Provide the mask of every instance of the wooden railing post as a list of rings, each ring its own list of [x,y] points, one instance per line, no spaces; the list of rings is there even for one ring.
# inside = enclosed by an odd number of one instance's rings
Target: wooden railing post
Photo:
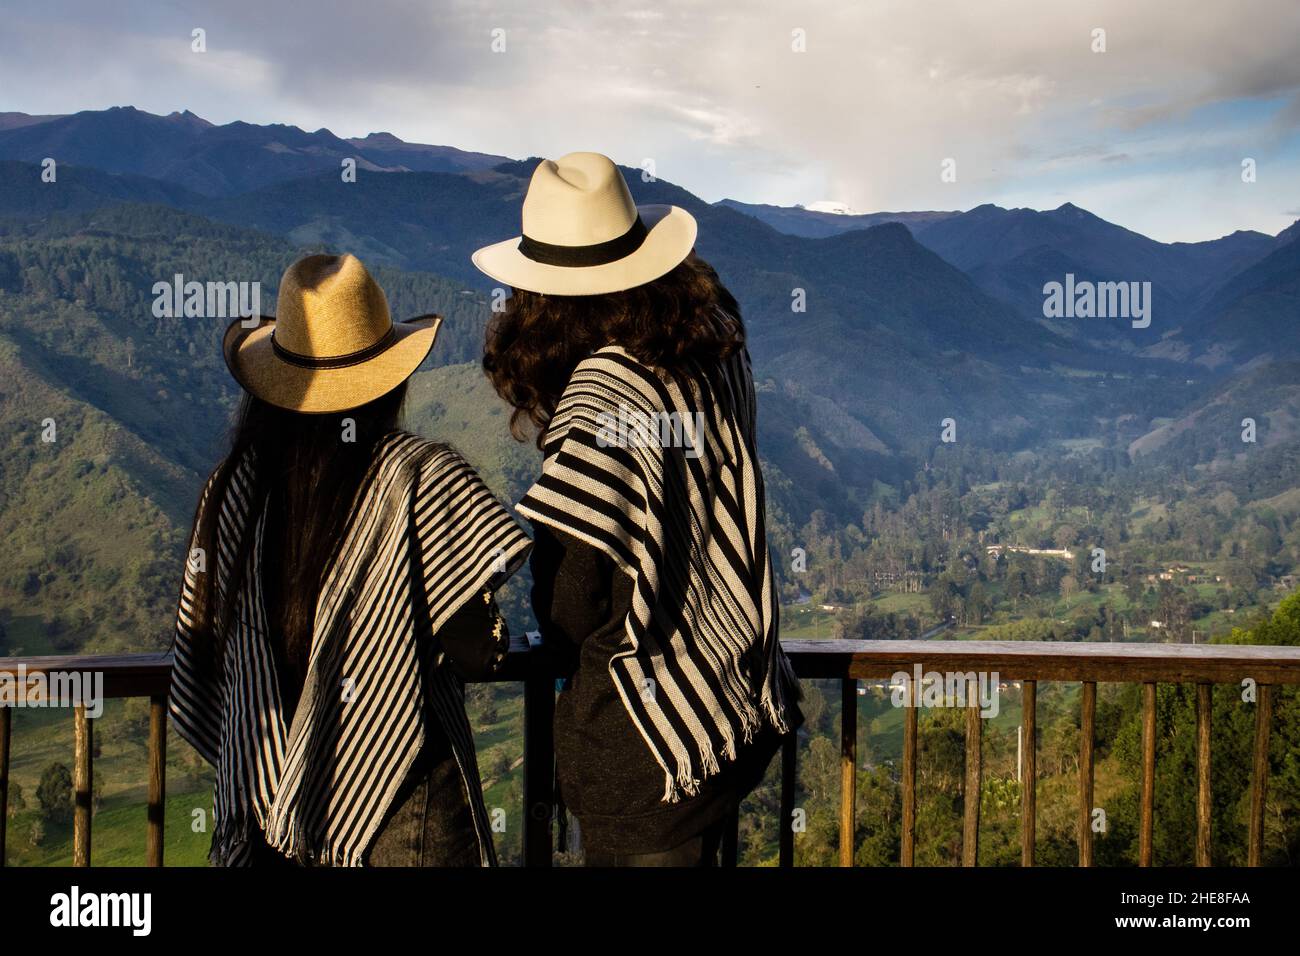
[[[1036,681],[1023,681],[1022,686],[1022,814],[1022,866],[1032,867],[1034,862],[1036,830]]]
[[[1211,863],[1211,733],[1212,711],[1212,684],[1199,682],[1196,687],[1197,738],[1197,792],[1196,813],[1197,817],[1196,862],[1197,867],[1209,867]]]
[[[74,765],[73,782],[75,795],[73,841],[73,866],[78,867],[89,867],[91,850],[93,739],[93,730],[85,703],[74,705]]]
[[[1140,801],[1139,866],[1151,867],[1153,856],[1154,787],[1155,775],[1156,712],[1157,687],[1154,682],[1143,682],[1142,750],[1142,779]]]
[[[918,709],[920,689],[915,682],[908,681],[908,701],[905,708],[902,780],[902,810],[900,858],[900,866],[909,867],[914,866],[915,850],[917,801],[916,795],[918,741]]]
[[[1272,715],[1272,686],[1267,684],[1258,685],[1258,694],[1255,727],[1248,850],[1248,865],[1255,868],[1261,865],[1263,846],[1263,826],[1269,769],[1269,745]]]
[[[982,729],[978,689],[976,681],[968,681],[966,688],[965,771],[963,801],[963,821],[962,866],[975,867],[978,861],[978,840],[980,813],[982,770]]]
[[[1078,833],[1079,867],[1090,867],[1093,863],[1093,845],[1091,824],[1094,796],[1094,762],[1096,683],[1087,681],[1083,683],[1080,741]]]
[[[841,797],[839,863],[841,867],[853,867],[855,828],[856,776],[857,697],[857,681],[853,679],[842,680],[841,747]]]
[[[167,718],[167,697],[160,695],[150,697],[149,760],[149,774],[147,818],[148,822],[146,862],[149,867],[163,867],[164,845],[166,734]]]
[[[778,839],[779,867],[792,867],[794,863],[794,818],[797,775],[797,731],[792,731],[783,738],[782,749],[780,816],[781,822]]]

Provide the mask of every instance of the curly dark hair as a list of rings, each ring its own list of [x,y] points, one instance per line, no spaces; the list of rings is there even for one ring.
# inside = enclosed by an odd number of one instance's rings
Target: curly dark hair
[[[513,409],[509,426],[516,440],[527,440],[526,422],[534,426],[538,447],[576,365],[599,349],[610,344],[623,347],[641,363],[665,371],[692,359],[723,360],[745,345],[745,331],[738,304],[708,263],[693,254],[661,278],[624,291],[590,296],[559,296],[514,289],[504,311],[495,315],[487,327],[483,368],[498,393]]]

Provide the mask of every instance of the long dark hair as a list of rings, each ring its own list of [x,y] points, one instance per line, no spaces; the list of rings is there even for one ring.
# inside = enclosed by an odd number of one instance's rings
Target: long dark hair
[[[225,591],[232,598],[238,594],[253,542],[255,525],[263,506],[267,508],[260,573],[264,597],[273,633],[281,640],[287,662],[304,678],[320,588],[352,513],[355,500],[374,462],[377,443],[399,427],[407,388],[405,383],[380,398],[356,409],[334,414],[305,414],[282,409],[245,393],[231,433],[230,451],[217,470],[206,508],[201,503],[195,514],[196,543],[206,554],[207,572],[201,576],[193,616],[199,663],[218,675],[234,610],[233,600],[218,608],[216,581],[217,561],[216,540],[218,517],[235,468],[251,453],[253,484],[248,504],[250,516],[241,540],[234,547],[233,579]],[[346,419],[351,419],[353,441],[344,441]]]
[[[688,359],[726,358],[744,346],[745,334],[738,304],[708,263],[693,254],[660,279],[625,291],[592,296],[556,296],[514,289],[504,311],[494,316],[487,329],[483,368],[499,395],[514,408],[509,425],[516,440],[527,440],[526,423],[535,428],[538,447],[573,371],[580,362],[605,345],[620,345],[644,364],[657,369],[670,369]]]

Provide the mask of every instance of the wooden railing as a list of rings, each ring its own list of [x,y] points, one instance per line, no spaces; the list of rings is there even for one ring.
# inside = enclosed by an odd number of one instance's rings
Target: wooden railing
[[[1261,859],[1273,686],[1300,683],[1300,647],[1039,642],[921,641],[783,641],[801,677],[841,679],[842,684],[840,864],[852,866],[856,751],[856,684],[859,679],[882,679],[920,664],[925,672],[997,674],[1000,681],[1020,681],[1026,762],[1022,778],[1022,866],[1034,865],[1036,810],[1036,707],[1038,682],[1081,682],[1080,776],[1077,829],[1080,867],[1093,865],[1092,827],[1096,684],[1105,682],[1143,684],[1142,786],[1140,800],[1139,865],[1151,866],[1153,846],[1156,719],[1156,687],[1159,682],[1196,684],[1197,778],[1195,864],[1211,865],[1211,685],[1253,681],[1257,688],[1247,865],[1258,866]],[[977,702],[967,706],[962,864],[973,867],[977,861],[982,727]],[[905,708],[902,778],[902,828],[900,864],[914,865],[916,830],[917,707]],[[780,864],[793,865],[793,834],[783,825]],[[782,816],[789,821],[794,788],[784,785]],[[783,774],[794,768],[793,741],[787,740]]]
[[[20,658],[0,658],[0,674],[10,674],[15,680],[22,674],[101,674],[103,699],[147,697],[150,701],[149,770],[146,859],[151,866],[163,865],[163,802],[164,798],[167,701],[172,663],[167,655],[124,655],[116,656],[59,656]],[[73,788],[74,792],[74,866],[90,866],[93,771],[93,726],[84,704],[72,705],[74,740]],[[13,707],[0,707],[0,866],[4,866]]]
[[[1036,700],[1039,681],[1082,683],[1078,831],[1079,866],[1091,866],[1096,687],[1098,683],[1142,683],[1143,695],[1139,864],[1152,865],[1157,683],[1196,684],[1197,824],[1196,865],[1211,865],[1211,746],[1212,684],[1253,681],[1257,688],[1248,839],[1248,865],[1260,865],[1274,686],[1300,683],[1300,647],[1029,642],[925,641],[793,641],[782,642],[800,678],[838,680],[842,684],[840,866],[853,866],[857,755],[857,681],[890,678],[919,664],[924,672],[996,676],[999,681],[1021,681],[1025,763],[1022,778],[1022,866],[1034,865],[1036,809]],[[148,697],[150,703],[147,863],[162,866],[166,735],[166,700],[171,664],[166,654],[76,657],[0,658],[0,673],[102,673],[104,698]],[[524,683],[524,863],[530,866],[551,865],[555,808],[552,724],[556,686],[545,656],[532,651],[525,640],[515,639],[505,667],[492,680]],[[93,725],[83,705],[73,709],[74,745],[74,866],[90,865]],[[962,865],[975,866],[978,857],[982,726],[979,704],[972,693],[966,706]],[[912,866],[915,857],[918,707],[905,707],[903,747],[901,865]],[[782,749],[780,866],[793,866],[797,735],[789,735]],[[3,866],[11,743],[11,709],[0,707],[0,862]],[[723,864],[735,865],[737,841],[733,830],[723,844]]]

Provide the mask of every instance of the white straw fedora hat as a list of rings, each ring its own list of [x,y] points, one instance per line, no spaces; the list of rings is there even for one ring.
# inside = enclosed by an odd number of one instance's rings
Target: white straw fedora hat
[[[432,314],[394,324],[385,294],[355,256],[310,255],[292,264],[282,277],[278,292],[276,318],[262,316],[255,327],[245,327],[244,320],[235,320],[226,331],[223,347],[226,362],[234,378],[247,392],[273,405],[304,413],[328,413],[354,409],[384,395],[404,382],[428,356],[442,319]]]
[[[606,155],[575,151],[555,161],[543,160],[534,171],[522,208],[522,235],[478,249],[471,258],[475,266],[487,275],[510,286],[540,293],[577,296],[603,294],[632,288],[657,279],[685,260],[694,246],[697,230],[696,220],[686,210],[670,205],[635,205],[620,170]]]

